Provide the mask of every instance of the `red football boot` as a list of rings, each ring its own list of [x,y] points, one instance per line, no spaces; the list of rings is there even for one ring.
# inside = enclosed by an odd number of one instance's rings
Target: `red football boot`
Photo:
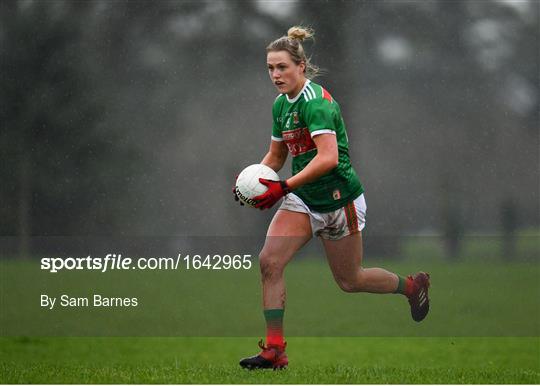
[[[407,279],[413,280],[413,289],[411,295],[407,297],[411,308],[411,315],[413,319],[417,322],[421,321],[425,318],[429,311],[429,304],[428,289],[430,285],[430,277],[428,273],[420,272],[413,276],[408,276]]]
[[[276,369],[281,369],[287,367],[288,363],[288,359],[285,351],[286,343],[282,346],[272,345],[264,346],[263,340],[260,340],[258,344],[262,350],[260,354],[250,357],[242,359],[239,363],[241,367],[251,370],[256,369],[265,369],[269,368]]]

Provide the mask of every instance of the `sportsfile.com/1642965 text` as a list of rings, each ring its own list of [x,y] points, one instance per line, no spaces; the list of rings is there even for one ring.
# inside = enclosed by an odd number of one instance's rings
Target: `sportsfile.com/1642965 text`
[[[124,257],[122,254],[110,253],[102,257],[93,257],[89,255],[85,257],[69,257],[65,258],[55,257],[46,257],[41,259],[41,270],[45,270],[51,273],[56,273],[62,270],[93,270],[104,272],[115,270],[176,270],[180,269],[193,270],[199,270],[203,269],[212,270],[248,270],[252,268],[252,254],[188,254],[184,255],[180,253],[176,258],[170,257],[152,257],[146,258],[142,257],[138,258]]]

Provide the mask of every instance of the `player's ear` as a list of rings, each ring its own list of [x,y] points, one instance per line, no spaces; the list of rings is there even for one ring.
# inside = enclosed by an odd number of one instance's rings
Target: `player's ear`
[[[300,69],[301,73],[305,73],[306,69],[306,63],[303,61],[301,61],[299,65],[298,65]]]

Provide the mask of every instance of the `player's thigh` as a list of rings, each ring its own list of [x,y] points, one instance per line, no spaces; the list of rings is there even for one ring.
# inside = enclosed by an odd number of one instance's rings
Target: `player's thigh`
[[[358,268],[361,267],[363,254],[362,237],[361,232],[356,232],[345,237],[339,240],[330,240],[322,239],[328,262],[333,274],[336,279],[341,279],[354,278],[358,271]]]
[[[296,212],[285,210],[278,210],[274,216],[268,230],[264,246],[261,252],[261,259],[269,259],[278,260],[285,264],[291,259],[298,250],[310,240],[312,236],[310,220],[308,215],[304,213]]]

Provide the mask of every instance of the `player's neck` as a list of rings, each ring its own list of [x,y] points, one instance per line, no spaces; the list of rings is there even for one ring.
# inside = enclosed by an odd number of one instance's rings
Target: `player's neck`
[[[302,79],[304,80],[300,80],[294,90],[289,93],[287,93],[287,95],[289,98],[290,99],[294,99],[302,90],[307,81],[307,78]]]

